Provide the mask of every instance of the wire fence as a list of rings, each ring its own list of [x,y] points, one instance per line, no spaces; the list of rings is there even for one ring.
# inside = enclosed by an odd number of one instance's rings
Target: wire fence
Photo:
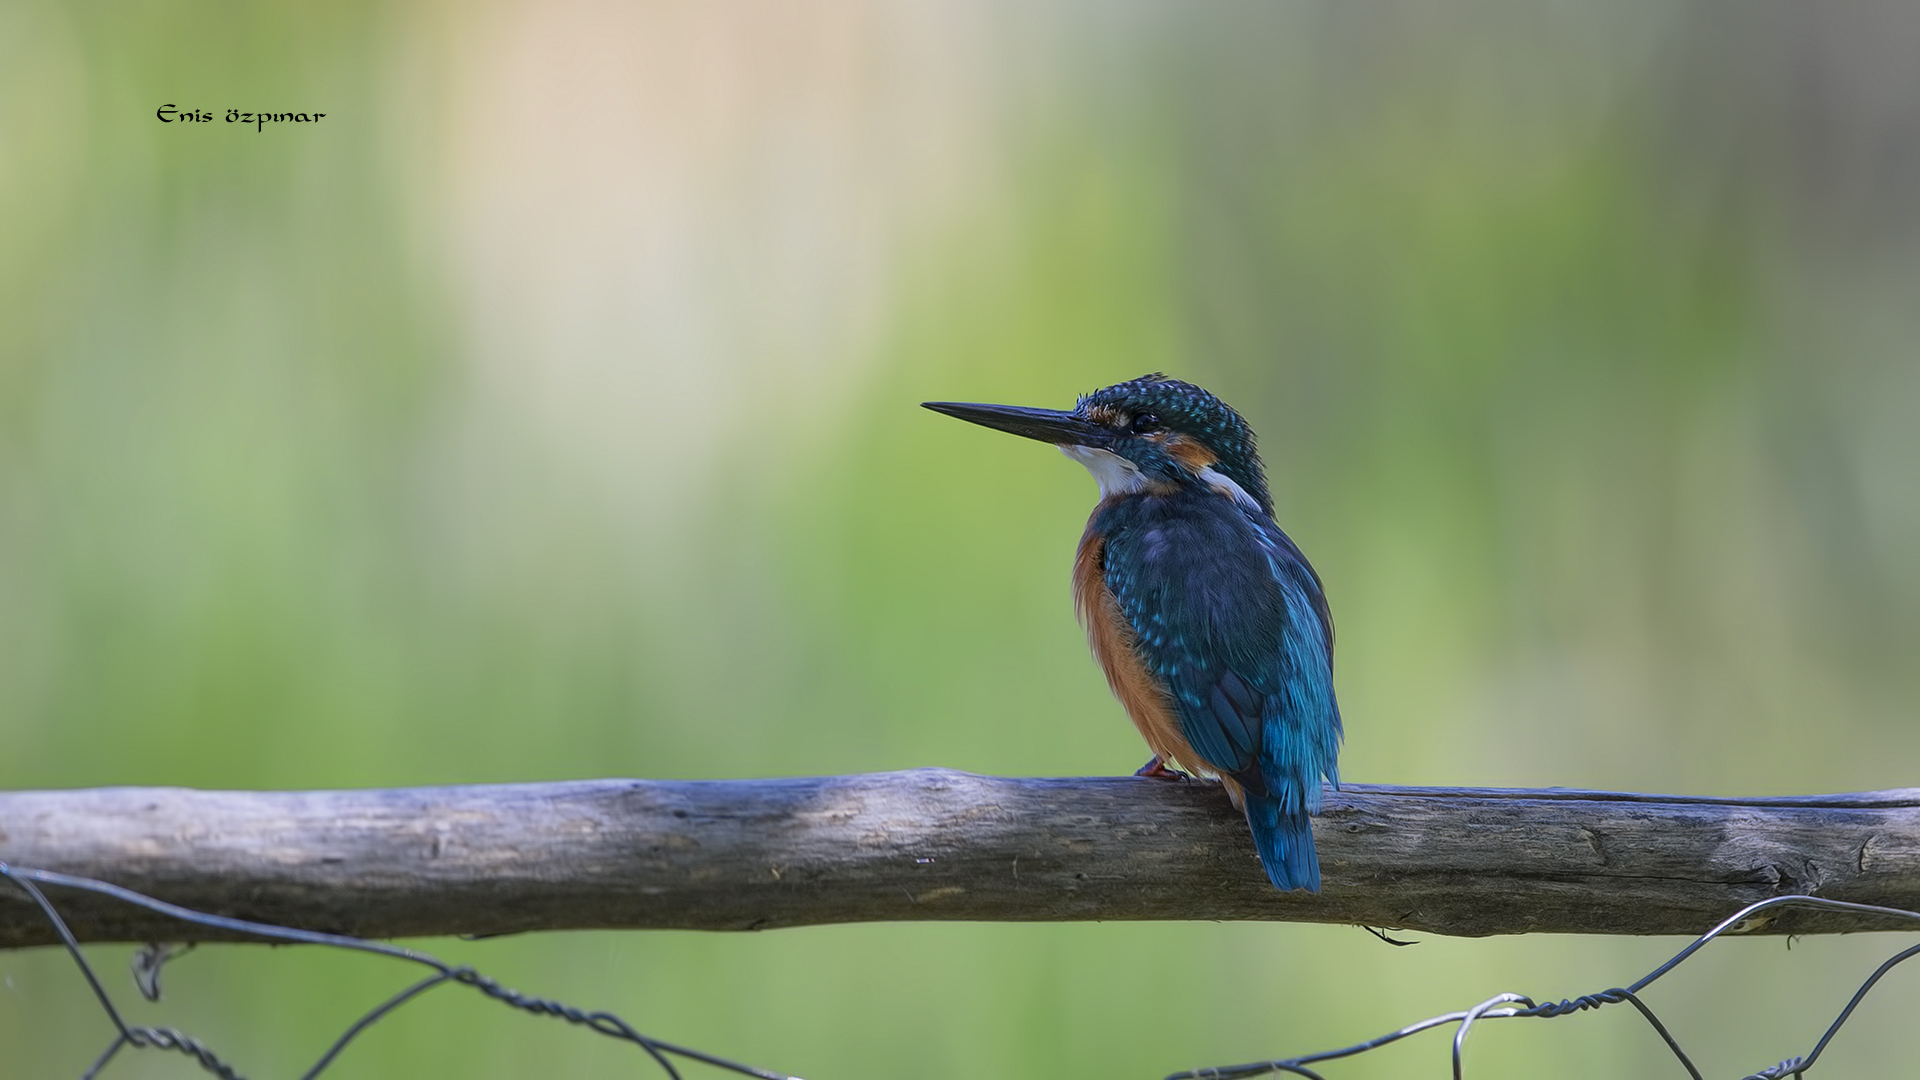
[[[1311,1065],[1357,1056],[1422,1032],[1454,1025],[1451,1062],[1453,1080],[1464,1078],[1463,1050],[1469,1032],[1478,1021],[1521,1017],[1549,1019],[1623,1003],[1631,1004],[1657,1033],[1692,1080],[1703,1080],[1702,1074],[1671,1031],[1639,996],[1641,992],[1702,949],[1706,944],[1734,930],[1745,920],[1767,909],[1792,906],[1890,916],[1920,924],[1920,912],[1789,894],[1743,907],[1633,984],[1575,998],[1537,1003],[1525,994],[1501,993],[1467,1009],[1432,1017],[1352,1046],[1289,1058],[1235,1065],[1202,1068],[1170,1075],[1166,1080],[1229,1080],[1282,1073],[1317,1080],[1327,1079]],[[1781,1080],[1804,1077],[1870,991],[1896,966],[1920,952],[1920,944],[1895,953],[1867,977],[1809,1052],[1747,1075],[1741,1080]]]
[[[59,937],[116,1030],[112,1041],[82,1075],[82,1080],[96,1078],[123,1048],[175,1051],[194,1059],[204,1070],[227,1080],[242,1080],[242,1074],[199,1040],[173,1028],[130,1025],[125,1021],[64,919],[40,886],[83,890],[111,897],[184,922],[276,942],[314,944],[379,955],[424,966],[433,973],[374,1006],[343,1031],[300,1079],[311,1080],[325,1071],[357,1036],[427,990],[449,983],[463,985],[512,1008],[565,1021],[637,1046],[672,1080],[683,1080],[674,1059],[693,1061],[762,1080],[801,1080],[646,1036],[612,1013],[587,1011],[509,989],[469,967],[453,965],[419,951],[348,936],[315,932],[227,917],[185,908],[101,880],[0,863],[0,877],[13,881],[37,905]],[[1639,994],[1716,939],[1736,930],[1744,921],[1768,909],[1791,906],[1887,916],[1920,925],[1920,912],[1798,895],[1771,898],[1740,909],[1634,983],[1570,999],[1538,1003],[1521,993],[1501,993],[1464,1010],[1432,1017],[1349,1047],[1298,1056],[1236,1065],[1207,1067],[1171,1074],[1165,1080],[1231,1080],[1277,1074],[1327,1080],[1312,1066],[1365,1053],[1426,1031],[1453,1026],[1451,1058],[1453,1080],[1464,1080],[1464,1044],[1474,1025],[1485,1020],[1521,1018],[1550,1019],[1624,1003],[1632,1005],[1661,1038],[1692,1080],[1704,1078],[1677,1038]],[[1804,1077],[1865,998],[1890,970],[1920,952],[1919,944],[1893,954],[1867,977],[1809,1052],[1747,1075],[1741,1080],[1781,1080]],[[151,944],[134,954],[133,974],[137,989],[149,1000],[159,1000],[162,966],[193,946]]]
[[[612,1013],[586,1011],[557,1001],[526,995],[501,985],[469,967],[450,964],[419,951],[343,935],[321,933],[227,917],[183,908],[101,880],[0,863],[0,875],[22,888],[53,927],[117,1032],[108,1046],[82,1075],[82,1080],[93,1080],[125,1048],[179,1052],[195,1060],[204,1070],[226,1080],[244,1080],[241,1073],[201,1041],[174,1028],[131,1025],[126,1022],[68,926],[40,886],[51,886],[94,892],[189,923],[277,942],[321,945],[374,954],[422,965],[433,973],[374,1006],[349,1026],[300,1078],[310,1080],[327,1070],[357,1036],[408,1002],[443,984],[461,984],[514,1009],[562,1020],[637,1046],[672,1080],[683,1080],[674,1058],[694,1061],[761,1080],[801,1080],[788,1074],[761,1069],[646,1036]],[[149,945],[134,956],[134,980],[142,995],[157,1001],[161,966],[188,947]]]

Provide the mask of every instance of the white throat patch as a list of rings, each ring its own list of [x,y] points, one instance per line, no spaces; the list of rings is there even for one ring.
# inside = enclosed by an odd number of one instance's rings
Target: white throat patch
[[[1102,499],[1138,492],[1146,486],[1146,478],[1133,463],[1107,450],[1072,444],[1060,444],[1059,448],[1067,456],[1085,465],[1097,481]]]

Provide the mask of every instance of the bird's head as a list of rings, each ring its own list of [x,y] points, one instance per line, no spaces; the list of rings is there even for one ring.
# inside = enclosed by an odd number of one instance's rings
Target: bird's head
[[[924,402],[926,408],[964,420],[1059,446],[1064,453],[1086,465],[1099,483],[1103,498],[1143,491],[1170,491],[1180,486],[1201,485],[1249,502],[1271,515],[1272,506],[1252,430],[1237,412],[1201,387],[1155,373],[1082,395],[1072,411],[1012,406],[946,402]]]

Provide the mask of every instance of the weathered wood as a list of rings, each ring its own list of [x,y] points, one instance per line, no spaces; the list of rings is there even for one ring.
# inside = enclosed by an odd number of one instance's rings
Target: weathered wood
[[[1469,936],[1529,932],[1694,934],[1747,903],[1793,892],[1920,909],[1920,789],[1826,796],[1726,799],[1565,790],[1402,788],[1355,785],[1331,794],[1315,826],[1326,891],[1281,895],[1264,881],[1245,829],[1215,785],[1128,778],[1012,779],[930,770],[812,779],[689,781],[629,780],[327,792],[233,792],[154,788],[0,793],[0,861],[104,879],[186,906],[268,922],[369,937],[501,933],[568,928],[760,929],[826,923],[902,920],[1282,920],[1364,924]],[[82,940],[185,940],[215,936],[112,900],[70,890],[48,889]],[[16,887],[0,881],[0,948],[51,943],[53,932]],[[1857,916],[1780,910],[1750,932],[1799,933],[1887,928]]]

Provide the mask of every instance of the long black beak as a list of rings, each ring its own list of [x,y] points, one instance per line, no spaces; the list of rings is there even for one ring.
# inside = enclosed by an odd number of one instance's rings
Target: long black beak
[[[1112,432],[1070,411],[1002,405],[944,402],[924,402],[923,407],[955,418],[1024,437],[1050,443],[1104,447],[1112,441]]]

